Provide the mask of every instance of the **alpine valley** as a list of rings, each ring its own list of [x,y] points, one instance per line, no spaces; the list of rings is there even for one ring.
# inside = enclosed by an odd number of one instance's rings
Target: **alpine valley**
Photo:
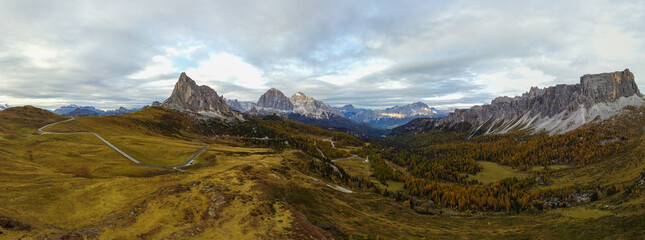
[[[314,124],[329,130],[333,130],[342,131],[358,137],[381,137],[388,133],[390,129],[404,124],[416,118],[444,116],[445,112],[427,106],[426,104],[419,102],[403,106],[397,106],[383,110],[356,109],[351,104],[340,108],[332,107],[301,92],[297,92],[289,98],[284,95],[279,89],[271,88],[261,96],[257,102],[247,102],[235,100],[225,100],[231,109],[250,115],[257,116],[275,115],[305,123]]]
[[[447,113],[420,102],[378,110],[360,109],[352,106],[332,107],[299,91],[288,98],[279,89],[271,88],[255,102],[225,99],[209,86],[199,85],[185,73],[181,74],[168,98],[141,109],[105,111],[73,105],[50,111],[31,106],[13,107],[3,104],[0,119],[0,239],[641,239],[645,234],[645,103],[631,71],[582,75],[579,84],[534,88],[519,96],[495,98],[492,103]]]

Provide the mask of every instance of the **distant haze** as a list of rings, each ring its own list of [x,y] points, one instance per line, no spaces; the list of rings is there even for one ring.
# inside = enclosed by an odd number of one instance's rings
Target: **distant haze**
[[[462,108],[488,102],[498,95],[516,96],[533,86],[543,87],[560,83],[577,83],[582,74],[616,71],[628,68],[634,73],[639,86],[645,86],[645,1],[328,1],[229,1],[36,1],[8,0],[0,2],[0,104],[21,105],[29,104],[50,109],[69,104],[91,105],[104,109],[139,106],[167,99],[180,73],[184,71],[199,84],[209,85],[226,98],[255,101],[267,88],[276,87],[289,96],[299,91],[333,106],[348,104],[365,108],[381,108],[421,101],[439,109]]]

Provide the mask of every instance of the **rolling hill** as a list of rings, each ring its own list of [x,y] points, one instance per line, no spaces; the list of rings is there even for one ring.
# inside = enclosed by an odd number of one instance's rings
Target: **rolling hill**
[[[525,175],[544,177],[549,184],[530,187],[543,191],[582,186],[599,186],[602,190],[597,200],[584,204],[573,204],[568,207],[499,212],[460,210],[458,205],[410,195],[410,182],[417,174],[412,166],[400,165],[386,153],[377,153],[382,143],[367,143],[342,133],[327,131],[318,127],[273,117],[251,118],[243,122],[230,122],[217,119],[204,120],[175,110],[153,107],[120,116],[84,117],[49,127],[44,130],[62,132],[90,131],[98,133],[133,155],[152,163],[162,164],[182,159],[200,146],[191,139],[200,139],[210,147],[197,158],[197,164],[178,170],[164,170],[148,168],[134,164],[92,136],[78,135],[36,135],[35,130],[42,125],[68,119],[37,108],[25,107],[1,111],[0,170],[0,238],[103,239],[160,239],[165,238],[188,239],[218,238],[251,239],[263,238],[278,239],[413,239],[424,238],[443,239],[466,238],[632,238],[643,235],[644,200],[638,183],[643,176],[639,171],[645,163],[641,157],[643,137],[638,119],[645,110],[635,107],[630,114],[619,115],[608,128],[626,127],[625,148],[589,164],[545,171],[538,169],[525,170]],[[382,181],[385,169],[401,173],[409,181],[395,188],[397,181]],[[369,155],[368,161],[352,159],[350,154]],[[479,171],[506,171],[486,166]],[[440,141],[455,142],[446,135]],[[469,140],[475,143],[491,140],[475,139]],[[482,183],[465,183],[476,187]]]

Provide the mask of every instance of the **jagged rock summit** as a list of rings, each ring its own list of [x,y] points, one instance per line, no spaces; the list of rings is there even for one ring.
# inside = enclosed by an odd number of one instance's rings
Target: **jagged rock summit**
[[[624,97],[629,97],[633,95],[642,96],[635,82],[634,75],[627,69],[621,72],[619,71],[611,73],[593,74],[588,74],[581,77],[582,94],[591,102],[586,104],[591,104],[601,102],[612,102]]]
[[[271,88],[261,96],[257,103],[257,106],[263,108],[268,108],[287,111],[291,111],[294,107],[292,103],[289,98],[284,95],[281,91],[275,88]]]
[[[275,88],[271,88],[260,97],[257,103],[251,102],[239,101],[235,99],[231,100],[226,99],[226,102],[232,109],[252,115],[262,115],[277,114],[286,117],[291,114],[301,115],[308,118],[321,119],[329,119],[335,117],[339,117],[343,118],[343,114],[335,108],[325,104],[321,101],[308,96],[301,92],[294,94],[291,98],[287,98],[281,91]]]
[[[337,116],[342,117],[343,115],[340,111],[330,106],[325,104],[321,101],[312,98],[305,95],[304,93],[298,92],[291,97],[290,100],[294,107],[292,111],[310,118],[323,119],[328,119]]]
[[[216,91],[209,87],[204,85],[198,86],[195,81],[182,72],[176,84],[170,97],[163,102],[161,106],[172,109],[178,110],[184,112],[188,112],[197,113],[206,116],[227,119],[242,119],[241,114],[235,112],[227,105],[225,99],[217,95]]]
[[[536,132],[545,131],[551,134],[558,134],[573,130],[597,118],[605,119],[614,115],[627,105],[641,105],[645,102],[634,80],[634,75],[626,69],[618,72],[585,75],[580,78],[580,83],[571,85],[562,84],[541,89],[533,86],[529,91],[519,96],[512,98],[504,96],[496,98],[489,104],[458,110],[444,117],[437,119],[418,119],[398,128],[393,130],[392,135],[400,135],[437,129],[464,128],[464,123],[470,127],[470,136],[482,134],[501,133],[525,129],[531,129]]]

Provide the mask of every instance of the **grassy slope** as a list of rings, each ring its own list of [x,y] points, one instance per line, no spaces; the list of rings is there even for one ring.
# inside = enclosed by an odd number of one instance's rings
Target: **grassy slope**
[[[49,127],[44,130],[55,132],[78,132],[87,131],[97,133],[120,149],[141,162],[158,166],[169,166],[181,164],[194,155],[202,146],[194,142],[190,138],[202,138],[188,131],[193,125],[190,120],[172,111],[159,108],[150,108],[145,110],[122,116],[94,117],[77,117],[76,120],[59,124]]]
[[[264,199],[261,192],[253,190],[255,183],[239,177],[245,163],[252,163],[256,166],[264,166],[266,162],[274,162],[276,156],[266,157],[267,149],[253,149],[216,144],[197,158],[199,165],[187,173],[141,167],[128,161],[90,135],[41,135],[23,134],[9,139],[0,137],[1,152],[7,153],[0,155],[0,207],[0,217],[7,217],[25,223],[31,227],[31,231],[4,230],[0,238],[7,236],[51,236],[55,238],[67,236],[99,236],[103,239],[128,239],[140,235],[144,238],[157,238],[161,236],[189,236],[198,234],[205,238],[227,238],[250,239],[269,233],[277,237],[285,237],[292,233],[292,212],[283,204]],[[150,139],[161,142],[180,141],[193,143],[183,138],[194,137],[188,132],[174,132],[177,137],[172,138],[159,129],[129,125],[133,118],[145,118],[135,114],[122,117],[81,119],[49,131],[93,131],[106,136],[129,134],[134,139]],[[167,151],[159,155],[183,151],[185,146],[169,144]],[[151,114],[151,119],[158,117],[159,109],[150,109],[136,114]],[[198,169],[215,163],[217,157],[217,167]],[[154,155],[157,148],[142,153]],[[33,133],[38,125],[34,124],[29,132]],[[96,122],[100,127],[88,128]],[[6,121],[7,125],[20,123]],[[231,229],[231,231],[213,230],[218,229]],[[165,227],[157,228],[161,223]],[[55,121],[38,121],[44,123]]]
[[[369,162],[365,162],[365,159],[360,157],[352,157],[348,159],[338,160],[333,163],[338,166],[343,168],[348,174],[362,178],[368,179],[372,179],[372,181],[380,187],[387,189],[388,191],[395,192],[402,190],[404,190],[404,183],[396,181],[388,180],[386,181],[387,185],[383,185],[380,181],[372,178],[371,176],[373,172]],[[388,161],[388,165],[396,166],[395,164]],[[400,170],[404,171],[403,168]]]
[[[481,161],[477,161],[482,167],[481,171],[474,175],[469,175],[469,180],[472,179],[484,184],[488,184],[510,177],[523,178],[531,176],[527,172],[523,172],[518,169],[514,169],[508,166],[504,166],[493,162]]]
[[[597,124],[600,126],[607,126],[619,129],[630,137],[626,142],[621,152],[597,162],[589,164],[587,166],[576,168],[567,168],[556,170],[553,174],[552,179],[554,184],[548,187],[577,186],[597,186],[620,185],[628,184],[639,176],[639,175],[645,168],[645,106],[638,108],[630,108],[623,114],[618,115]]]
[[[57,115],[45,110],[29,106],[23,107],[15,107],[0,111],[0,131],[5,139],[35,132],[36,129],[47,124],[68,119],[68,117]]]
[[[332,235],[337,239],[346,239],[351,235],[396,239],[444,239],[467,238],[495,239],[500,238],[520,239],[533,238],[600,238],[605,237],[630,239],[645,234],[643,196],[605,210],[599,210],[604,201],[588,205],[555,211],[507,215],[435,216],[418,214],[390,198],[354,189],[355,193],[344,193],[328,187],[329,182],[306,168],[309,161],[316,161],[298,151],[289,150],[277,155],[266,149],[234,146],[221,139],[207,142],[211,147],[197,159],[198,164],[180,172],[144,168],[131,163],[89,136],[37,136],[29,134],[37,126],[25,126],[31,130],[10,138],[0,138],[0,200],[0,216],[17,220],[30,226],[31,230],[3,229],[0,238],[16,239],[20,237],[35,238],[49,236],[55,239],[65,236],[95,236],[100,239],[158,239],[162,238],[227,239],[256,239],[262,237],[270,239],[320,239]],[[134,139],[159,139],[186,142],[195,135],[184,129],[169,131],[157,128],[153,120],[161,114],[175,114],[158,108],[123,116],[79,119],[78,123],[88,124],[86,129],[110,136],[126,134]],[[90,121],[102,121],[107,128],[95,128]],[[81,127],[76,124],[62,127]],[[172,149],[181,145],[169,145]],[[44,123],[52,120],[40,119]],[[146,118],[147,113],[154,117]]]

